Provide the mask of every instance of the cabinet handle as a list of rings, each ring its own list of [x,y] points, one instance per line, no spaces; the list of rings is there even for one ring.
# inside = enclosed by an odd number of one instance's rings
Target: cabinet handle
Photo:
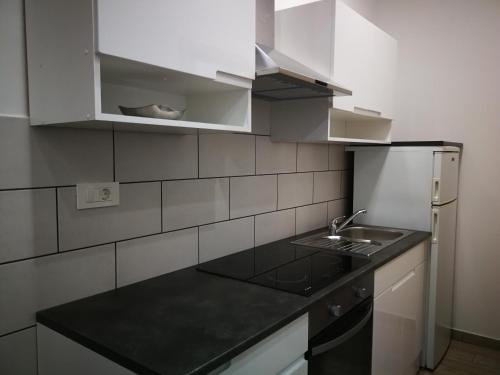
[[[368,112],[373,115],[380,116],[381,116],[381,112],[379,111],[369,109],[357,106],[354,106],[354,111],[363,112]]]
[[[403,285],[415,275],[415,271],[413,270],[407,275],[392,287],[391,291],[393,292],[395,291]]]
[[[436,208],[432,210],[432,243],[438,243],[439,231],[439,209],[436,209]]]
[[[438,178],[433,178],[433,194],[432,192],[433,197],[433,201],[435,202],[439,201],[440,193],[440,179]]]

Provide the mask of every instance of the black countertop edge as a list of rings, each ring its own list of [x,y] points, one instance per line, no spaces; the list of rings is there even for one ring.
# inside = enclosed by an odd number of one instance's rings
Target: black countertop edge
[[[436,141],[398,141],[385,144],[381,144],[359,143],[351,145],[356,147],[360,146],[375,147],[389,147],[389,146],[393,147],[416,146],[428,146],[443,147],[448,146],[457,147],[463,150],[463,143],[458,142],[442,141],[434,140]]]
[[[228,350],[223,351],[219,354],[214,356],[202,364],[189,370],[186,374],[204,374],[219,367],[296,319],[308,311],[309,307],[320,299],[351,281],[382,266],[431,236],[430,232],[414,231],[413,233],[396,242],[370,258],[371,262],[332,284],[307,297],[294,295],[289,298],[295,303],[290,302],[291,308],[286,314],[257,332],[245,338]],[[138,374],[155,375],[162,375],[162,373],[119,353],[86,335],[80,333],[63,322],[57,320],[57,313],[55,320],[52,316],[59,308],[77,303],[81,304],[86,302],[91,303],[97,295],[104,299],[117,291],[113,290],[76,301],[37,312],[36,317],[37,322],[55,331],[118,364]],[[261,288],[268,289],[277,296],[290,293],[231,279],[227,279],[217,275],[209,275],[210,277],[221,278],[233,283],[239,283],[241,288]],[[196,266],[185,269],[127,286],[122,288],[136,287],[140,289],[140,284],[147,283],[151,280],[167,277],[171,275],[197,271]],[[313,231],[291,238],[295,239],[307,236],[322,230]]]
[[[93,351],[137,374],[152,375],[164,375],[157,372],[115,352],[95,341],[91,340],[87,337],[82,335],[59,324],[58,322],[44,316],[44,312],[51,309],[47,309],[36,312],[36,318],[37,322]],[[298,318],[307,312],[308,304],[302,308],[285,317],[275,324],[269,326],[254,336],[250,336],[247,340],[207,362],[203,365],[185,374],[188,375],[201,375],[214,370],[223,365],[264,339]],[[238,283],[243,281],[234,280]],[[301,297],[306,299],[309,297]]]

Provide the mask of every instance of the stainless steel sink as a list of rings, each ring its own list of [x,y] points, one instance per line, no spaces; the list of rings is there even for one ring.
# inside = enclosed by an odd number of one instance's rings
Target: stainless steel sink
[[[326,232],[318,233],[292,242],[293,244],[350,253],[354,255],[365,256],[370,256],[382,250],[393,243],[407,236],[412,233],[411,231],[398,229],[375,227],[357,226],[346,227],[333,236]]]
[[[336,233],[341,237],[355,239],[360,239],[376,241],[391,241],[399,238],[404,235],[401,231],[392,229],[372,228],[360,226],[351,226],[353,227],[348,227]]]

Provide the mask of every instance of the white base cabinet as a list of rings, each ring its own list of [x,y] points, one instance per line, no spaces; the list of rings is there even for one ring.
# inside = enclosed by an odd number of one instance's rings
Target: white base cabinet
[[[390,374],[405,375],[415,375],[418,371],[423,348],[426,275],[427,271],[426,262],[429,242],[425,241],[382,267],[375,272],[375,290],[372,363],[372,375],[386,375]]]
[[[308,314],[305,314],[234,358],[229,362],[212,371],[210,375],[222,374],[227,375],[307,375],[307,363],[303,357],[308,348]],[[98,374],[117,375],[132,375],[133,372],[41,324],[37,324],[37,338],[39,375],[65,375],[69,374],[76,375]]]
[[[295,320],[233,359],[231,361],[228,368],[220,374],[229,375],[306,375],[307,373],[307,363],[304,359],[304,354],[307,350],[308,346],[308,313]]]

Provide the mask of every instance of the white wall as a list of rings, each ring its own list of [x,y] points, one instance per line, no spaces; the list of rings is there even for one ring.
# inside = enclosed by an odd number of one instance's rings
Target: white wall
[[[346,4],[357,12],[364,16],[366,18],[373,22],[374,16],[376,9],[376,0],[341,0]],[[309,3],[315,2],[321,0],[275,0],[275,10],[280,10]]]
[[[500,222],[498,218],[500,204],[500,0],[377,0],[376,23],[399,40],[399,66],[397,96],[397,113],[393,136],[394,140],[445,140],[464,142],[464,147],[460,183],[456,273],[455,328],[473,333],[500,339]]]

